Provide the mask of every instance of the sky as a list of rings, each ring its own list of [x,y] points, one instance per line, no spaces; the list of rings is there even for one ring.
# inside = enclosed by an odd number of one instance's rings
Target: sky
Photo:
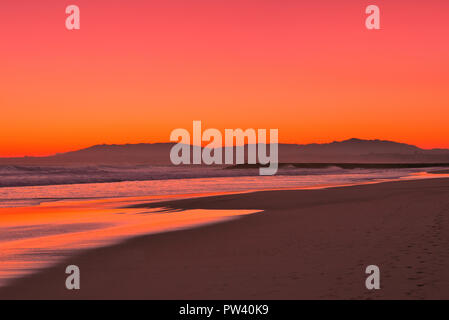
[[[58,0],[1,0],[0,8],[0,156],[46,155],[101,144],[168,142],[172,129],[185,128],[191,131],[193,120],[201,120],[204,128],[250,128],[279,129],[279,141],[285,143],[321,143],[352,138],[393,140],[417,145],[424,148],[449,148],[449,0],[345,1],[319,0],[311,1],[283,0],[73,0],[69,2]],[[72,3],[80,7],[82,29],[69,31],[65,27],[65,7]],[[373,3],[380,8],[380,30],[367,30],[365,8]]]

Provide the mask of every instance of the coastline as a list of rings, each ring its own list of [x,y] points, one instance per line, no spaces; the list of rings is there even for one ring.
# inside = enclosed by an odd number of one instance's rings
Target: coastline
[[[392,182],[314,190],[297,190],[265,191],[143,204],[138,206],[147,208],[162,207],[181,210],[195,209],[264,210],[260,213],[196,228],[136,237],[115,245],[85,251],[59,264],[32,275],[12,281],[10,285],[0,289],[0,299],[316,299],[369,299],[373,298],[392,299],[449,299],[449,251],[449,178],[432,179]],[[71,263],[81,268],[81,291],[69,291],[65,289],[65,267]],[[381,272],[381,290],[369,291],[365,288],[365,267],[371,264],[379,265]]]

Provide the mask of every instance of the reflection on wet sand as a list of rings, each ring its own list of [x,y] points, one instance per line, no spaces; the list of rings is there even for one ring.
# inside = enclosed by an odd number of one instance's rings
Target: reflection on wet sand
[[[152,198],[122,198],[120,199],[106,199],[86,201],[66,201],[51,203],[46,203],[32,207],[0,208],[0,285],[4,285],[8,279],[14,278],[43,268],[73,254],[78,250],[111,244],[132,236],[160,232],[197,226],[233,218],[238,216],[257,212],[257,210],[198,210],[170,211],[163,208],[154,209],[128,208],[143,201],[149,202]]]

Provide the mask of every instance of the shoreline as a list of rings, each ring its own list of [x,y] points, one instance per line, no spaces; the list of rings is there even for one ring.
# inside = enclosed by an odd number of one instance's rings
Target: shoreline
[[[53,182],[55,181],[26,182],[22,181],[20,183],[0,184],[0,190],[4,188],[50,187],[81,185],[100,184],[126,183],[156,181],[178,180],[195,179],[205,179],[251,177],[255,177],[260,176],[258,172],[237,175],[229,174],[228,172],[243,170],[255,170],[264,166],[247,164],[242,165],[224,166],[225,165],[207,166],[207,168],[224,170],[222,171],[217,170],[220,174],[217,173],[206,176],[198,176],[192,175],[180,176],[148,177],[130,178],[116,177],[105,179],[92,180],[91,178],[78,178],[74,180]],[[384,169],[389,170],[409,170],[413,169],[418,170],[422,170],[428,174],[445,174],[449,173],[449,169],[444,169],[449,167],[449,163],[399,163],[395,164],[381,163],[366,163],[362,164],[354,163],[279,163],[279,169],[285,169],[291,166],[298,170],[326,170],[334,167],[343,170],[347,170],[347,174],[354,170],[380,170]],[[291,174],[291,176],[304,176],[304,174]],[[183,168],[175,165],[174,168],[178,169]],[[201,164],[196,166],[201,169]],[[170,166],[162,166],[167,168]],[[189,165],[193,167],[196,165]]]
[[[179,210],[197,209],[262,210],[264,212],[214,224],[188,229],[135,237],[115,245],[87,250],[68,259],[59,264],[32,275],[12,281],[9,286],[0,288],[0,299],[314,299],[425,298],[449,299],[449,271],[445,268],[449,263],[449,255],[446,249],[449,244],[449,233],[442,232],[449,228],[449,178],[438,178],[408,181],[388,182],[313,190],[297,190],[265,191],[160,202],[132,206],[149,208],[162,207]],[[381,270],[381,290],[373,292],[364,288],[365,276],[363,266],[377,263]],[[81,291],[69,291],[64,288],[65,268],[69,264],[79,265],[81,271]]]
[[[360,185],[373,184],[397,181],[405,181],[412,180],[449,178],[449,171],[442,171],[426,171],[410,173],[406,175],[398,177],[378,177],[380,178],[371,177],[363,180],[349,182],[329,183],[325,183],[297,186],[288,186],[264,188],[256,188],[249,186],[245,189],[226,190],[216,191],[212,192],[214,194],[224,194],[269,191],[321,189]],[[77,200],[82,201],[96,199],[115,199],[136,198],[176,196],[179,194],[170,193],[165,194],[156,194],[126,195],[104,196],[92,196],[94,195],[57,198],[53,197],[23,198],[0,199],[0,208],[9,208],[30,206],[39,205],[42,203],[63,201],[70,200]],[[156,180],[143,180],[139,181],[133,181],[81,183],[70,184],[50,185],[27,186],[7,187],[0,186],[0,194],[3,189],[12,189],[48,187],[65,187],[72,188],[80,186],[103,184],[130,183],[138,183],[153,182]],[[190,180],[194,181],[201,180],[225,179],[246,178],[250,178],[253,176],[239,176],[235,177],[229,176],[227,177],[205,177],[160,180],[166,182],[176,180],[186,181]],[[22,201],[27,201],[38,202],[37,204],[21,205],[2,205],[2,201],[4,203]],[[190,194],[200,197],[204,197],[211,192],[204,192],[197,191]],[[277,177],[304,177],[299,175],[281,175]],[[189,193],[180,193],[179,195],[183,196],[190,195]]]

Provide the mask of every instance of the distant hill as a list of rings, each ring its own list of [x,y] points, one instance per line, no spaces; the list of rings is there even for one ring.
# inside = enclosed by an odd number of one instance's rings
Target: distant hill
[[[138,144],[106,145],[108,144],[99,145],[95,145],[84,149],[43,157],[0,158],[0,165],[62,165],[80,165],[103,164],[120,165],[157,164],[159,165],[170,164],[169,153],[173,143],[142,143]]]
[[[449,162],[449,149],[436,149],[426,150],[412,145],[390,141],[378,140],[365,140],[353,138],[348,140],[323,144],[294,145],[289,147],[280,146],[280,158],[285,162],[345,162],[352,163],[356,162],[361,163],[408,163],[425,162],[430,163],[445,162]]]
[[[302,152],[307,153],[334,154],[358,155],[363,154],[385,154],[389,153],[398,154],[413,154],[424,150],[412,145],[389,141],[375,140],[364,140],[353,138],[348,140],[337,142],[338,141],[326,144],[318,144],[298,145]]]
[[[292,144],[279,144],[279,162],[300,163],[436,163],[449,162],[449,149],[435,149],[427,150],[411,145],[389,141],[353,139],[322,144],[308,144],[304,145]],[[139,164],[170,165],[169,153],[173,143],[157,143],[151,144],[143,143],[141,144],[107,145],[97,145],[80,150],[43,157],[0,158],[0,165],[78,165],[101,164],[121,165],[126,164],[134,165]]]

